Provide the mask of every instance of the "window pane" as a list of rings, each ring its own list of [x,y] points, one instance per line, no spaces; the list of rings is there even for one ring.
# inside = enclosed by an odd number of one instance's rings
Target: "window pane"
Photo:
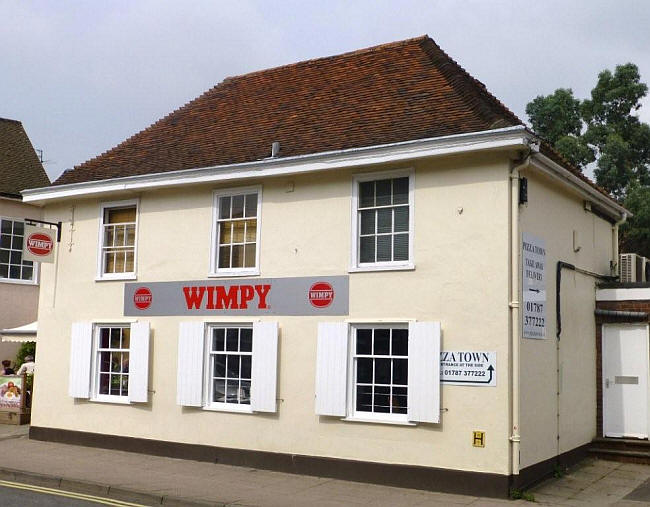
[[[10,263],[13,264],[21,264],[22,251],[12,251],[10,255]]]
[[[252,358],[249,354],[245,356],[241,356],[241,378],[244,379],[250,379],[251,377],[251,362]]]
[[[392,349],[391,354],[393,355],[408,356],[408,329],[392,329]]]
[[[240,355],[227,355],[227,378],[239,378],[240,374]]]
[[[105,373],[111,372],[110,371],[110,352],[100,352],[99,365],[99,371]]]
[[[238,403],[239,381],[235,380],[228,380],[226,386],[227,386],[226,393],[226,403]]]
[[[257,226],[257,221],[255,220],[250,220],[246,221],[246,234],[245,238],[246,242],[255,242],[256,240]]]
[[[22,279],[25,280],[32,280],[33,278],[33,268],[31,267],[27,267],[23,265],[22,275]]]
[[[20,266],[10,266],[9,271],[9,278],[16,279],[20,279]]]
[[[130,353],[126,352],[122,354],[122,372],[128,374],[129,372],[129,354]]]
[[[231,200],[230,196],[219,197],[219,218],[226,219],[230,218],[230,206]]]
[[[239,330],[236,328],[228,328],[226,332],[226,351],[238,351],[238,338]]]
[[[233,236],[232,243],[244,243],[244,233],[245,225],[244,221],[238,221],[233,223]]]
[[[389,349],[390,329],[374,329],[374,355],[389,355]]]
[[[366,210],[360,212],[360,234],[364,235],[367,234],[375,234],[375,220],[376,210]]]
[[[374,359],[375,363],[374,382],[377,384],[390,384],[391,376],[391,359]]]
[[[133,272],[134,270],[134,252],[132,251],[128,251],[126,252],[125,253],[125,272]]]
[[[245,352],[252,352],[252,329],[248,328],[242,328],[240,331],[240,351]]]
[[[122,331],[122,343],[121,348],[126,349],[130,348],[130,328],[123,328]]]
[[[129,225],[127,226],[126,227],[126,235],[125,242],[126,246],[135,246],[135,225]]]
[[[373,380],[373,359],[369,358],[357,358],[357,383],[366,383],[370,384]]]
[[[0,250],[0,263],[8,263],[9,261],[9,250]]]
[[[372,329],[357,329],[357,336],[356,353],[359,354],[368,354],[368,355],[372,353]]]
[[[409,208],[406,206],[402,206],[394,208],[394,232],[408,232],[409,226]]]
[[[409,177],[403,177],[401,178],[397,178],[393,180],[393,204],[404,204],[408,203],[408,186]]]
[[[393,413],[406,414],[407,412],[407,388],[403,387],[392,387],[392,397],[391,404]]]
[[[0,248],[10,249],[11,245],[11,235],[7,234],[3,234],[0,238]]]
[[[231,246],[221,246],[219,249],[219,260],[218,264],[219,268],[230,268],[230,262]]]
[[[23,242],[23,236],[13,236],[12,243],[12,248],[16,250],[22,250]]]
[[[374,182],[363,182],[359,184],[359,207],[361,208],[374,206]]]
[[[232,261],[231,268],[239,268],[244,267],[244,245],[232,245]]]
[[[245,267],[250,268],[256,266],[256,246],[253,242],[253,244],[246,244],[244,248],[245,252]]]
[[[377,210],[377,233],[388,233],[392,232],[392,214],[393,210],[390,208],[386,209],[381,209]]]
[[[0,278],[8,278],[9,272],[9,266],[0,264]]]
[[[7,220],[2,220],[0,223],[0,233],[3,234],[8,234],[8,235],[12,233],[12,222]]]
[[[120,334],[121,329],[119,328],[111,328],[110,331],[110,348],[120,349]]]
[[[241,381],[240,396],[240,403],[243,404],[250,404],[250,390],[251,382],[249,381]]]
[[[111,378],[110,374],[100,374],[99,381],[99,394],[109,394],[110,376]]]
[[[381,413],[390,413],[390,387],[386,386],[376,386],[374,390],[374,411]]]
[[[111,208],[105,209],[105,216],[104,223],[124,223],[135,222],[136,214],[136,206],[121,208]]]
[[[118,353],[111,353],[111,364],[110,368],[111,372],[113,372],[117,373],[121,372],[121,355]]]
[[[383,262],[392,260],[392,235],[383,235],[381,236],[377,236],[377,262]]]
[[[214,359],[214,372],[213,370],[214,377],[226,377],[226,355],[222,354],[217,354]]]
[[[213,395],[212,397],[214,402],[225,402],[225,380],[214,380],[213,385]]]
[[[356,399],[356,411],[372,412],[372,386],[357,386]]]
[[[232,222],[219,222],[219,245],[228,244],[232,242],[232,233],[231,235]]]
[[[360,237],[360,262],[362,263],[375,262],[375,236],[370,236],[366,237]]]
[[[125,252],[121,251],[118,251],[114,252],[114,272],[118,273],[122,273],[125,272]]]
[[[256,193],[254,194],[250,194],[246,195],[245,200],[245,217],[255,217],[257,214],[257,203],[258,197]]]
[[[112,227],[105,227],[104,232],[104,246],[114,246],[115,244],[115,239],[114,228]]]
[[[23,236],[24,234],[24,223],[19,221],[13,221],[13,234]]]
[[[393,259],[396,261],[403,261],[408,260],[409,256],[409,238],[408,234],[400,234],[393,236],[394,243],[393,247],[394,251]]]
[[[379,206],[391,205],[391,179],[383,180],[376,181],[376,205]]]
[[[121,389],[121,396],[128,396],[128,388],[129,376],[124,374],[121,378],[121,384],[122,382]]]
[[[244,196],[242,195],[232,196],[232,218],[243,218],[244,200]]]
[[[100,348],[109,348],[110,344],[110,329],[108,328],[100,328]]]
[[[400,385],[408,385],[408,359],[393,359],[393,376],[392,383]]]
[[[213,334],[213,351],[223,351],[225,342],[225,329],[221,328],[217,328],[219,329],[214,329]]]

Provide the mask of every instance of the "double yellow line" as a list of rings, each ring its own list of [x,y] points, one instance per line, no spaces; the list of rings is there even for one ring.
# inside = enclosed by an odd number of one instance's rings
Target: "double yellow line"
[[[69,498],[87,501],[111,506],[142,507],[141,504],[131,503],[123,501],[100,497],[79,493],[70,492],[58,489],[49,488],[25,484],[1,480],[0,481],[0,486],[16,489],[31,491],[39,493],[54,495]]]

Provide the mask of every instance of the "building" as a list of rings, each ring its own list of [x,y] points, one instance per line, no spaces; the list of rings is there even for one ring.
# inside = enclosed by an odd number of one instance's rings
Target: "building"
[[[216,87],[105,153],[63,174],[52,187],[24,191],[25,201],[42,207],[46,221],[63,221],[64,248],[59,250],[58,265],[43,266],[39,327],[49,329],[39,345],[41,356],[30,437],[397,485],[502,496],[550,472],[557,463],[578,460],[596,435],[595,275],[610,276],[617,266],[617,225],[626,211],[543,143],[479,83],[426,36],[226,79]],[[562,263],[561,341],[557,341],[555,270]]]
[[[22,248],[25,218],[41,219],[41,211],[40,207],[22,202],[21,191],[27,188],[48,186],[50,182],[36,153],[20,121],[0,118],[0,330],[16,328],[35,323],[37,316],[39,285],[39,268],[38,263],[22,260]],[[34,333],[6,335],[0,343],[0,359],[14,360],[21,341],[28,335],[30,340],[35,338]]]

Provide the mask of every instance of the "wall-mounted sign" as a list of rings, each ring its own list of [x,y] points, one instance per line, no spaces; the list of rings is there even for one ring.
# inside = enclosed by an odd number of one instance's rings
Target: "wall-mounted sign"
[[[57,230],[48,228],[25,225],[24,230],[23,248],[22,255],[23,260],[50,263],[54,262],[54,253],[57,234]]]
[[[349,315],[349,276],[327,276],[320,277],[265,278],[189,281],[126,283],[124,290],[124,316],[136,316],[239,315],[246,316],[275,315],[299,316],[306,315]]]
[[[441,351],[440,356],[440,376],[441,382],[446,384],[491,387],[496,385],[496,352],[476,351]]]
[[[0,376],[0,410],[5,411],[20,412],[23,407],[23,376]]]
[[[522,240],[522,255],[523,301],[522,308],[523,338],[541,339],[546,338],[546,275],[545,271],[546,259],[545,241],[524,232]]]

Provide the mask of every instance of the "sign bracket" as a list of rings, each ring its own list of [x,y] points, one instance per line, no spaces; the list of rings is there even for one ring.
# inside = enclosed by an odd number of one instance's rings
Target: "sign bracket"
[[[57,228],[57,243],[60,243],[61,238],[62,226],[62,221],[57,222],[53,222],[45,221],[37,219],[25,218],[24,220],[26,224],[30,225],[43,224],[53,226]]]

